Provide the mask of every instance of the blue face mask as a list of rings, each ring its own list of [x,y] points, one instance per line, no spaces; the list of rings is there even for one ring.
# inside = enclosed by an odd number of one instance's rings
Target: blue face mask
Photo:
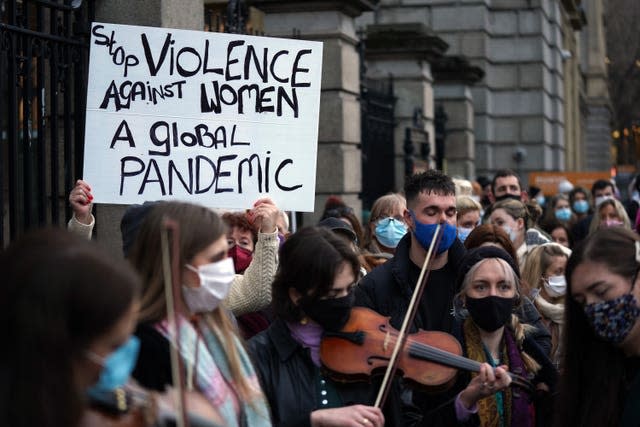
[[[585,200],[578,200],[573,203],[573,209],[576,213],[580,214],[587,213],[589,209],[589,203]]]
[[[135,336],[131,336],[129,340],[105,358],[90,352],[86,355],[89,359],[103,367],[98,382],[88,390],[89,394],[112,391],[123,386],[128,380],[135,366],[137,359],[140,346],[139,339]]]
[[[464,242],[467,238],[474,228],[458,227],[457,226],[457,231],[458,237],[461,242]]]
[[[560,221],[568,221],[571,217],[571,212],[570,208],[566,207],[568,208],[562,208],[555,210],[555,214],[556,218]]]
[[[384,246],[388,248],[396,248],[399,242],[406,233],[407,229],[406,225],[402,222],[392,217],[387,217],[378,221],[375,230],[376,239]]]
[[[416,218],[414,213],[411,210],[410,212],[415,224],[415,229],[414,234],[421,245],[425,250],[428,250],[432,241],[438,224],[426,224],[419,222]],[[443,223],[444,228],[442,232],[443,233],[436,251],[438,255],[448,250],[456,239],[457,230],[455,226],[453,226],[448,223]]]
[[[541,196],[537,196],[535,199],[539,205],[539,206],[544,207],[545,205],[546,199],[544,195],[539,195]]]

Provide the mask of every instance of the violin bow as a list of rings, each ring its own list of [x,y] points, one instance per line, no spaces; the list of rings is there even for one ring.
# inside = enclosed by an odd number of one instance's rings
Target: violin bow
[[[380,408],[384,406],[390,389],[391,381],[397,369],[398,357],[400,351],[404,346],[407,337],[406,332],[410,323],[412,323],[417,312],[418,302],[422,296],[423,292],[428,276],[429,266],[436,248],[441,238],[443,225],[438,223],[433,237],[423,263],[420,274],[401,327],[398,333],[398,339],[397,339],[377,396],[374,406]]]
[[[184,387],[185,382],[183,362],[179,354],[180,338],[180,331],[178,314],[183,311],[183,306],[179,281],[179,225],[174,221],[168,218],[164,218],[161,233],[161,249],[166,302],[169,325],[173,325],[175,332],[175,338],[170,339],[170,352],[172,375],[172,380],[177,393],[176,406],[177,412],[176,423],[177,427],[189,427],[189,418],[187,417],[186,398]],[[169,232],[172,236],[171,250],[169,246]]]

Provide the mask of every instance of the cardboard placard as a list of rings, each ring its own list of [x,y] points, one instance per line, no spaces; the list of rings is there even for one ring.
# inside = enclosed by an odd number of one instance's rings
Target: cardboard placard
[[[270,196],[282,210],[314,211],[318,124],[322,59],[322,43],[309,41],[101,23],[93,23],[92,30],[87,104],[83,179],[91,185],[95,203],[128,204],[167,199],[188,201],[219,208],[248,208],[257,198]]]

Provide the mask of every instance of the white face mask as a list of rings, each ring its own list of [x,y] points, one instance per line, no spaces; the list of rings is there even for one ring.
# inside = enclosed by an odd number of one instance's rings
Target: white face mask
[[[547,294],[551,297],[557,297],[564,296],[566,292],[566,282],[565,278],[562,274],[561,276],[551,276],[546,280],[544,280],[544,287]]]
[[[517,238],[517,234],[511,227],[507,225],[503,225],[502,227],[509,237],[512,243],[513,241],[514,243]]]
[[[200,286],[195,288],[184,285],[182,287],[182,294],[187,308],[193,313],[199,313],[210,312],[216,309],[220,303],[227,295],[231,284],[235,276],[234,264],[232,258],[227,258],[217,262],[204,265],[197,268],[187,264],[186,267],[198,274],[200,281]]]
[[[609,199],[613,199],[615,197],[611,196],[599,196],[594,199],[595,206],[598,207],[600,204]]]

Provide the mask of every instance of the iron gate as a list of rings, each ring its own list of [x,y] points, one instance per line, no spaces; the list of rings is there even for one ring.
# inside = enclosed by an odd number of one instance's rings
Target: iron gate
[[[362,154],[362,201],[363,209],[369,210],[377,198],[395,189],[394,116],[395,98],[393,92],[393,83],[391,77],[384,80],[377,80],[362,78],[361,82],[361,110]]]
[[[3,246],[28,229],[49,224],[59,224],[70,216],[65,196],[82,170],[87,71],[90,22],[95,14],[93,0],[0,0],[0,96],[3,101],[0,105],[0,188],[2,192],[0,199],[0,213],[2,220],[0,240]]]

